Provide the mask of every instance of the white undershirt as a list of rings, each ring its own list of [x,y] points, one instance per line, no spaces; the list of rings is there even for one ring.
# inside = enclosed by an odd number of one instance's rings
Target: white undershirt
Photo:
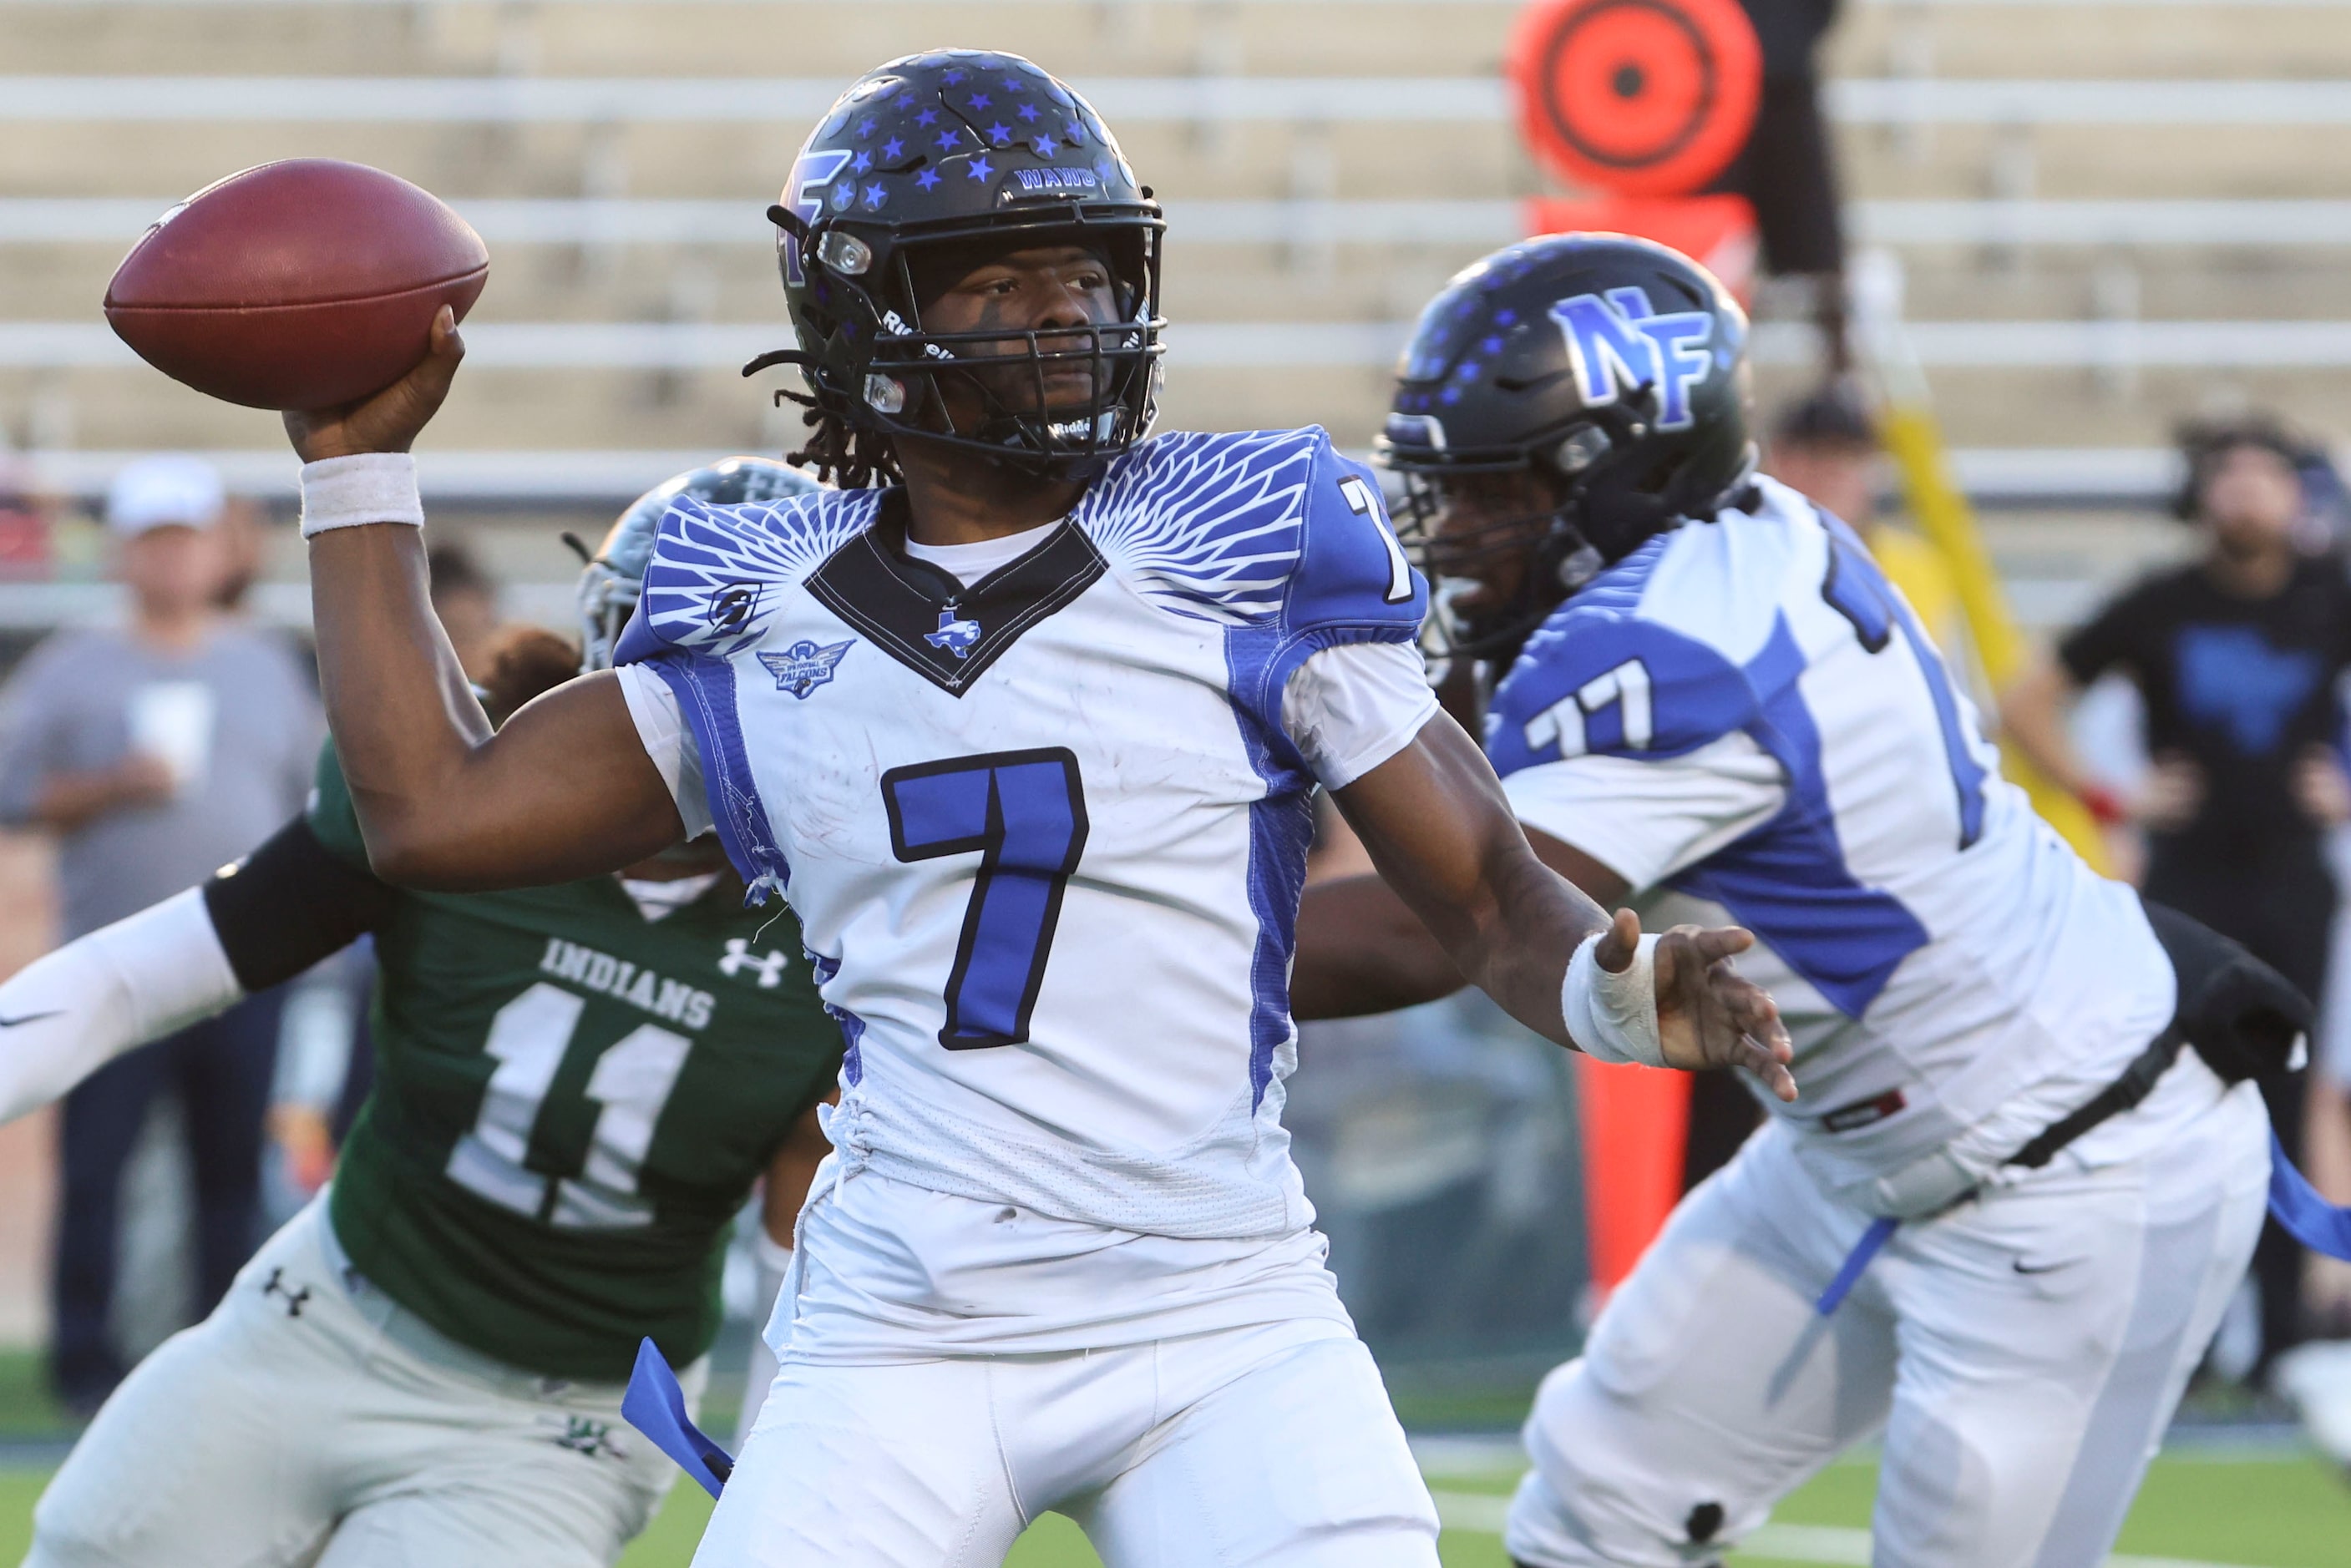
[[[717,882],[719,873],[714,871],[677,878],[663,879],[631,878],[624,876],[616,878],[648,923],[655,923],[696,900]]]
[[[1015,533],[967,544],[939,545],[921,544],[909,537],[904,545],[906,556],[937,567],[967,587],[1042,545],[1050,533],[1061,525],[1059,520]]]

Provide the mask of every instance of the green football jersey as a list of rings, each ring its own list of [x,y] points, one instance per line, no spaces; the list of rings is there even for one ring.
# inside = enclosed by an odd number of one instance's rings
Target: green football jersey
[[[526,1370],[576,1380],[623,1381],[646,1334],[679,1366],[703,1355],[719,1324],[718,1284],[731,1221],[793,1123],[832,1084],[843,1046],[838,1027],[823,1013],[789,913],[745,909],[732,873],[694,902],[651,920],[611,876],[528,891],[451,895],[406,891],[373,934],[380,973],[371,1013],[376,1082],[343,1147],[330,1202],[334,1231],[359,1272],[448,1337]],[[330,747],[322,758],[308,826],[328,850],[364,868],[366,856],[347,787]]]

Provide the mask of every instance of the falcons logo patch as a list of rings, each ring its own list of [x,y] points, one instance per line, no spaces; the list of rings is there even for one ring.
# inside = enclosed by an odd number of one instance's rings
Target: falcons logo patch
[[[817,688],[832,680],[839,663],[856,640],[852,639],[831,645],[820,645],[810,639],[799,640],[779,652],[761,651],[757,657],[776,678],[778,689],[803,701]]]

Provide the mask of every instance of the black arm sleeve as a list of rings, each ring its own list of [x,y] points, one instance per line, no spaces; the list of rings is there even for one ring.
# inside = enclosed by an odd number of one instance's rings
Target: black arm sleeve
[[[208,913],[236,979],[248,994],[287,981],[377,927],[400,899],[399,892],[328,851],[303,818],[297,817],[242,860],[222,870],[203,886]]]

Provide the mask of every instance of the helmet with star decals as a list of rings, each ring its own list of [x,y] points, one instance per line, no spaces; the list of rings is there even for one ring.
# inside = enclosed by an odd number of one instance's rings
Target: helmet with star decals
[[[804,143],[772,219],[778,225],[779,266],[799,347],[753,362],[799,364],[808,382],[815,415],[891,441],[912,436],[972,449],[1042,476],[1084,477],[1144,438],[1155,414],[1159,354],[1160,211],[1091,105],[1028,59],[1006,53],[955,50],[912,55],[871,71],[845,92]],[[950,333],[925,328],[917,282],[938,269],[1022,249],[1066,244],[1095,251],[1114,280],[1116,320],[1025,334],[1027,364],[1040,392],[1034,402],[1000,397],[976,380],[987,411],[975,429],[956,431],[943,416],[935,383],[968,359],[987,355],[1000,387],[1004,344],[1024,336],[998,330]],[[1041,389],[1048,372],[1081,364],[1092,372],[1091,403],[1047,410]]]
[[[1398,365],[1395,390],[1374,460],[1405,477],[1406,499],[1398,522],[1432,580],[1469,576],[1499,554],[1524,556],[1514,593],[1473,613],[1438,617],[1453,652],[1486,659],[1514,649],[1567,595],[1657,532],[1718,513],[1748,486],[1757,458],[1748,432],[1747,317],[1716,278],[1696,261],[1655,242],[1609,233],[1541,237],[1510,246],[1466,268],[1426,307]],[[1489,504],[1473,526],[1438,525],[1450,490],[1476,491],[1528,497],[1517,506]]]
[[[611,668],[614,649],[637,605],[661,521],[676,497],[685,495],[713,505],[754,504],[820,490],[817,481],[782,462],[757,456],[735,456],[677,475],[644,493],[625,509],[585,564],[577,588],[584,672]]]

